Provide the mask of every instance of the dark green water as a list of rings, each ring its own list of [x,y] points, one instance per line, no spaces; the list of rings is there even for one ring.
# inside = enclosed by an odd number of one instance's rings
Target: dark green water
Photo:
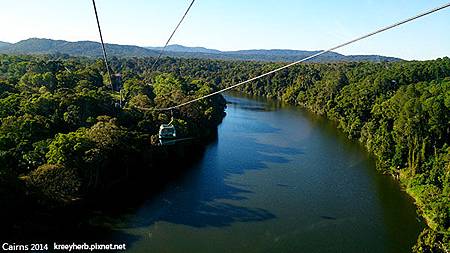
[[[178,181],[166,187],[164,191],[150,199],[140,206],[108,221],[114,232],[111,239],[128,243],[129,252],[215,252],[358,252],[390,252],[394,253],[409,252],[419,233],[421,226],[412,201],[391,178],[379,174],[374,167],[374,163],[360,146],[349,141],[327,121],[313,116],[300,109],[292,108],[283,108],[267,102],[235,97],[226,97],[232,103],[228,106],[227,115],[219,128],[217,141],[209,145],[202,159],[197,163]]]

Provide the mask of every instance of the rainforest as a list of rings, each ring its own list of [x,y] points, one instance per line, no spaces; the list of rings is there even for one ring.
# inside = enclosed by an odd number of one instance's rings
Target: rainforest
[[[156,71],[151,68],[154,58],[110,58],[111,69],[121,75],[110,83],[102,61],[92,59],[59,55],[25,56],[0,55],[0,200],[4,213],[10,216],[18,211],[24,215],[35,210],[50,212],[102,197],[112,190],[127,191],[126,183],[139,181],[144,174],[148,184],[170,181],[165,163],[180,155],[179,149],[197,150],[191,146],[204,147],[217,133],[217,128],[225,116],[226,101],[222,95],[216,95],[173,111],[160,111],[156,109],[169,107],[205,95],[282,66],[282,63],[162,58],[156,67]],[[357,141],[375,159],[378,172],[394,177],[414,200],[427,225],[420,234],[413,248],[414,252],[443,252],[450,247],[450,58],[444,58],[427,61],[310,63],[295,66],[237,88],[240,93],[276,100],[288,105],[299,107],[328,119],[349,139]],[[158,140],[158,127],[171,121],[176,128],[178,137],[195,140],[187,144],[169,146],[161,145]],[[9,219],[6,226],[17,227],[15,219]]]

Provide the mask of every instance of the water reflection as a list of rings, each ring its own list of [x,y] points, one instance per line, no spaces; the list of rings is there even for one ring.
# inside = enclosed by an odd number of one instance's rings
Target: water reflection
[[[245,137],[245,133],[250,130],[234,125],[233,137],[228,136],[219,138],[216,142],[210,145],[202,160],[191,169],[182,181],[170,186],[167,190],[155,199],[150,200],[142,206],[137,214],[133,214],[123,225],[123,227],[147,227],[157,222],[162,221],[196,227],[214,226],[215,227],[228,226],[235,222],[248,222],[261,221],[276,218],[274,214],[262,208],[251,208],[228,203],[226,201],[238,201],[246,199],[248,195],[253,193],[244,186],[226,181],[229,177],[242,174],[250,170],[259,170],[266,169],[268,163],[284,164],[289,162],[288,156],[303,153],[298,149],[258,143],[255,138]],[[239,138],[238,145],[232,150],[220,150],[217,142],[234,141]],[[276,128],[267,128],[254,131],[254,133],[277,132]],[[242,156],[242,154],[252,154],[252,156]]]
[[[311,118],[305,111],[280,109],[279,104],[233,97],[226,97],[230,102],[227,110],[228,114],[220,128],[218,139],[208,146],[204,155],[181,179],[171,184],[162,192],[126,214],[115,217],[107,221],[116,232],[114,239],[127,241],[135,252],[335,252],[402,252],[410,247],[419,230],[412,203],[405,200],[397,185],[386,186],[387,179],[376,173],[373,163],[361,148],[336,130],[332,124],[319,118]],[[392,234],[399,231],[403,222],[409,224],[400,237]]]

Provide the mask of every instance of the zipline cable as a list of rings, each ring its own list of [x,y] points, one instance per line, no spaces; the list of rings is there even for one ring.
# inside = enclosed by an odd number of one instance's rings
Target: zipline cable
[[[164,111],[176,109],[184,106],[198,101],[224,92],[242,85],[253,81],[272,74],[306,61],[317,57],[331,51],[344,47],[348,45],[370,37],[394,28],[404,24],[420,18],[431,14],[444,9],[450,7],[450,2],[443,5],[419,14],[396,23],[379,29],[375,31],[362,36],[356,38],[344,43],[322,51],[307,57],[300,60],[275,69],[266,73],[260,75],[239,83],[215,92],[209,94],[186,102],[180,104],[175,106],[164,108],[160,108],[148,109],[146,110]]]
[[[112,77],[108,62],[105,46],[103,39],[101,28],[97,11],[95,0],[92,0],[93,5],[97,23],[99,33],[100,37],[103,54],[104,61],[106,66],[108,75],[112,90],[114,90],[114,87],[112,81]]]
[[[196,0],[192,0],[192,1],[184,14],[179,22],[166,42],[163,48],[161,49],[157,58],[153,64],[151,68],[152,71],[156,65],[156,64],[160,59],[169,43],[172,38],[187,15],[193,5],[195,1]]]

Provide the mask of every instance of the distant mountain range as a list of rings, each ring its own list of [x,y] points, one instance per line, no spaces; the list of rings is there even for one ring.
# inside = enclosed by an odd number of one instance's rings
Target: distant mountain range
[[[165,49],[169,52],[173,52],[192,53],[196,53],[215,54],[219,54],[224,52],[218,50],[205,48],[203,47],[188,47],[180,45],[175,44],[173,45],[168,45]],[[148,49],[160,51],[163,48],[161,47],[145,47]]]
[[[267,50],[254,50],[222,51],[200,47],[188,47],[180,45],[169,45],[166,49],[165,56],[184,58],[192,58],[251,61],[268,61],[287,62],[296,61],[314,54],[320,51],[284,50],[279,49]],[[0,42],[0,53],[5,54],[53,54],[60,53],[74,56],[97,57],[102,55],[100,44],[98,42],[86,41],[70,42],[62,40],[54,40],[46,39],[33,38],[14,43]],[[111,56],[126,57],[154,57],[158,55],[162,47],[143,47],[128,45],[106,44],[107,53]],[[351,61],[369,61],[373,62],[396,61],[402,60],[398,58],[375,55],[351,55],[347,56],[333,52],[329,52],[314,59],[310,62],[328,62]]]
[[[0,48],[10,46],[11,44],[12,43],[2,42],[0,40]]]

